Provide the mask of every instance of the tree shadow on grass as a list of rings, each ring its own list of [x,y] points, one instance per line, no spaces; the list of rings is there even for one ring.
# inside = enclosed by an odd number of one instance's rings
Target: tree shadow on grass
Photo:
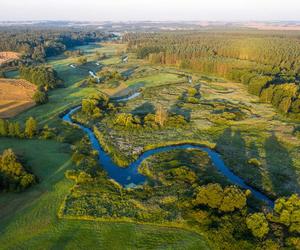
[[[131,113],[138,116],[142,119],[144,119],[147,114],[154,114],[155,112],[155,107],[152,103],[148,102],[144,102],[144,103],[137,107],[133,110],[132,111]]]
[[[186,121],[190,121],[191,119],[191,109],[187,108],[185,108],[183,107],[181,102],[179,101],[175,103],[175,104],[171,106],[169,112],[170,110],[170,113],[177,115],[182,115],[185,119]]]
[[[248,149],[244,140],[242,134],[239,130],[234,131],[230,128],[226,128],[223,132],[223,134],[218,138],[217,143],[217,147],[218,151],[220,151],[227,166],[231,169],[252,186],[261,189],[262,187],[261,173],[259,167],[253,165],[248,163],[250,157],[259,159],[259,154],[257,146],[253,142]]]
[[[297,180],[297,175],[294,167],[293,162],[288,151],[284,146],[278,139],[274,133],[270,137],[266,139],[264,147],[265,147],[266,157],[266,165],[268,173],[272,186],[272,190],[277,194],[284,196],[290,195],[293,193],[299,193],[299,184]]]

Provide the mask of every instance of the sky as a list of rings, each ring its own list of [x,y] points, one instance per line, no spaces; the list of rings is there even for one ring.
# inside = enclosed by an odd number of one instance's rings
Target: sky
[[[62,20],[85,21],[138,21],[142,20],[165,21],[183,20],[190,21],[253,21],[300,20],[300,0],[0,0],[0,21],[6,21],[29,20]]]

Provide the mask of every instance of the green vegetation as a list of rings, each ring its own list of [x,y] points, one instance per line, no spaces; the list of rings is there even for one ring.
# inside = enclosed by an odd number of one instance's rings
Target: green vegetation
[[[129,223],[93,222],[81,220],[73,220],[57,219],[57,213],[58,209],[72,186],[72,185],[64,176],[65,171],[73,169],[69,145],[47,140],[24,140],[8,139],[0,138],[0,152],[6,148],[13,148],[16,153],[24,156],[28,165],[35,174],[40,182],[21,194],[12,194],[14,193],[1,194],[0,199],[1,208],[0,215],[1,222],[0,227],[0,241],[3,249],[18,248],[38,248],[42,245],[43,249],[62,248],[93,248],[98,247],[102,249],[133,249],[142,248],[146,246],[155,249],[163,248],[167,246],[177,249],[182,249],[182,245],[188,249],[194,249],[199,246],[202,249],[209,249],[203,239],[196,234],[182,230],[143,225],[137,225]],[[39,149],[39,154],[36,153],[36,149]]]
[[[266,219],[265,215],[262,213],[255,213],[250,215],[249,215],[246,220],[247,226],[252,232],[252,233],[255,237],[262,238],[268,233],[270,229],[269,228],[268,222]]]
[[[40,66],[34,66],[28,67],[22,66],[19,71],[20,71],[20,77],[33,83],[37,85],[38,87],[47,91],[48,90],[57,87],[58,82],[58,78],[57,73],[54,69],[50,67]]]
[[[0,47],[0,51],[14,51],[19,52],[23,55],[24,61],[28,62],[28,61],[32,60],[36,62],[44,62],[47,57],[58,55],[73,47],[86,44],[90,42],[98,42],[104,39],[104,38],[113,37],[113,35],[107,35],[99,31],[82,29],[63,29],[48,27],[45,33],[45,28],[29,29],[25,27],[19,27],[11,29],[6,29],[6,27],[2,27],[0,31],[1,36]]]
[[[6,120],[0,119],[0,136],[7,137],[13,137],[22,138],[24,137],[31,138],[37,135],[39,131],[37,122],[33,117],[29,117],[26,121],[24,126],[21,127],[19,122],[11,122]],[[24,130],[21,128],[24,127]]]
[[[234,187],[227,187],[223,190],[219,184],[208,184],[210,185],[200,187],[196,192],[196,197],[194,203],[196,205],[208,205],[209,207],[218,209],[221,212],[232,212],[237,209],[241,209],[246,206],[246,194],[240,190]]]
[[[42,91],[38,90],[37,90],[34,95],[33,98],[33,99],[35,102],[35,103],[39,105],[44,104],[48,102],[48,99],[47,92]]]
[[[10,147],[21,160],[25,159],[24,166],[28,166],[38,182],[19,194],[11,192],[0,194],[0,242],[4,249],[28,248],[59,249],[64,248],[139,249],[264,249],[299,248],[299,181],[300,171],[298,125],[275,112],[270,106],[260,103],[258,97],[250,95],[247,91],[260,95],[264,102],[269,102],[287,112],[296,103],[297,89],[292,82],[274,84],[274,75],[265,75],[265,70],[259,78],[256,71],[239,76],[246,85],[231,82],[186,70],[182,71],[168,66],[178,64],[176,56],[169,55],[168,62],[160,62],[163,66],[153,68],[145,59],[153,63],[165,55],[154,55],[156,49],[143,59],[137,58],[146,56],[133,50],[132,39],[129,43],[129,63],[121,63],[120,57],[126,50],[126,45],[119,43],[92,44],[74,48],[74,53],[52,57],[48,62],[57,73],[57,77],[63,81],[64,88],[50,89],[47,93],[50,102],[30,109],[9,122],[0,120],[0,134],[8,138],[0,138],[0,151]],[[184,142],[205,145],[218,150],[227,165],[238,175],[251,185],[277,200],[274,211],[268,210],[247,191],[234,186],[213,167],[206,153],[199,150],[176,150],[155,155],[144,161],[138,170],[147,176],[147,184],[134,188],[124,188],[109,178],[98,162],[98,153],[93,150],[87,137],[77,128],[61,122],[60,114],[81,103],[83,108],[73,115],[73,119],[93,129],[102,146],[120,166],[126,166],[146,150],[166,145],[179,144]],[[115,102],[101,91],[116,96],[125,96],[141,88],[140,96],[127,102]],[[89,69],[102,79],[100,84],[88,83]],[[244,65],[257,66],[262,62],[251,62],[235,58]],[[87,60],[81,65],[77,64],[78,56],[84,56]],[[37,100],[43,100],[45,96],[39,94]],[[187,81],[187,75],[192,77],[192,83]],[[185,68],[190,66],[176,65]]]
[[[90,167],[85,170],[86,164],[81,165],[81,171],[67,171],[67,177],[77,183],[67,197],[59,212],[60,218],[102,221],[114,221],[135,222],[182,228],[187,228],[204,235],[213,248],[220,249],[245,249],[262,248],[266,245],[277,250],[283,245],[296,247],[292,239],[299,237],[297,230],[299,224],[298,207],[300,199],[297,195],[291,196],[288,200],[282,199],[277,199],[275,212],[258,213],[250,214],[246,203],[251,191],[243,191],[234,186],[226,186],[227,181],[213,167],[206,153],[196,150],[174,150],[166,153],[160,153],[147,159],[138,170],[148,177],[148,182],[141,187],[124,189],[119,184],[112,180],[108,180],[105,173],[100,170],[93,174],[89,171]],[[224,189],[220,184],[209,183],[213,180],[218,180],[225,185]],[[80,158],[76,149],[76,159]],[[86,154],[91,159],[96,156]],[[286,235],[288,230],[292,233]],[[287,207],[289,212],[285,212]],[[285,214],[284,218],[281,213]]]
[[[31,117],[26,121],[25,128],[25,134],[28,138],[32,138],[35,134],[36,135],[38,129],[37,126],[37,121],[32,117]]]
[[[215,74],[229,79],[247,84],[250,93],[260,96],[262,101],[271,103],[282,112],[299,118],[300,109],[299,94],[300,96],[299,84],[300,76],[299,54],[294,52],[299,50],[299,38],[288,33],[275,35],[250,33],[220,32],[217,35],[213,32],[163,32],[154,34],[140,33],[126,34],[122,39],[128,43],[129,51],[136,52],[138,58],[147,59],[151,63],[166,65],[173,65],[185,69],[191,69],[202,73]]]
[[[30,186],[35,183],[36,179],[34,175],[27,172],[27,171],[17,158],[17,157],[11,148],[3,151],[2,155],[0,155],[0,190],[3,191],[20,191],[29,187]]]

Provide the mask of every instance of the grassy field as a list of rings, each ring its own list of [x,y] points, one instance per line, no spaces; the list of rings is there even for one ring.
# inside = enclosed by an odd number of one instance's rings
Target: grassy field
[[[0,118],[10,118],[22,112],[31,107],[36,106],[32,98],[36,90],[36,86],[25,80],[12,79],[8,79],[2,78],[4,79],[0,79]]]
[[[135,249],[139,248],[158,249],[164,248],[177,249],[208,249],[203,241],[198,235],[181,230],[139,225],[127,223],[106,223],[83,221],[64,220],[58,219],[56,215],[59,207],[69,190],[73,184],[64,177],[64,172],[68,169],[72,168],[69,151],[69,145],[59,143],[52,141],[30,140],[25,140],[21,141],[13,139],[0,139],[0,151],[6,148],[13,148],[18,154],[22,154],[28,162],[26,163],[39,178],[39,184],[20,194],[1,194],[0,199],[0,235],[1,249],[120,249]]]
[[[15,119],[22,122],[30,116],[35,117],[39,122],[42,125],[48,124],[57,126],[60,122],[59,114],[71,107],[79,104],[83,98],[100,90],[102,86],[81,87],[81,81],[85,79],[89,76],[89,70],[98,71],[101,67],[96,65],[95,56],[96,51],[102,53],[113,54],[120,45],[110,45],[107,47],[103,47],[98,44],[93,44],[89,45],[77,47],[73,49],[80,49],[88,56],[88,63],[75,69],[70,67],[70,64],[77,62],[77,58],[71,57],[67,58],[63,55],[50,58],[48,64],[52,65],[57,72],[59,77],[63,80],[65,87],[49,91],[49,102],[44,105],[38,106],[23,113]]]
[[[134,85],[140,87],[148,87],[161,86],[167,84],[175,83],[178,82],[183,81],[181,77],[180,79],[177,75],[174,74],[164,73],[159,73],[154,75],[150,75],[143,77],[134,79],[130,79],[130,80],[126,82],[128,86]]]
[[[0,152],[7,148],[12,148],[26,159],[26,165],[30,167],[35,175],[39,178],[39,183],[21,194],[13,193],[0,195],[0,237],[1,249],[142,249],[208,249],[204,240],[197,234],[178,229],[145,225],[138,225],[131,223],[116,223],[58,219],[57,214],[60,206],[73,184],[64,177],[65,170],[73,168],[70,158],[70,145],[47,140],[21,140],[0,138]],[[115,45],[109,48],[92,45],[85,47],[89,60],[88,67],[73,69],[68,65],[75,62],[77,58],[66,58],[62,56],[52,58],[49,62],[58,72],[59,76],[64,80],[65,88],[56,89],[49,92],[49,103],[35,107],[19,115],[15,119],[19,121],[24,121],[30,116],[36,117],[41,125],[48,124],[59,128],[62,124],[58,115],[69,107],[79,104],[82,98],[96,92],[99,87],[81,87],[80,82],[88,76],[89,66],[97,67],[93,61],[93,53],[97,50],[112,54],[115,50]],[[96,71],[96,68],[91,68]]]

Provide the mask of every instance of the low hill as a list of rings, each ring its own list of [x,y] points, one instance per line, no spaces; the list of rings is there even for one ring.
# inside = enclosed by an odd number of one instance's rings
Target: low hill
[[[10,118],[31,107],[35,105],[35,103],[32,98],[36,90],[36,86],[25,80],[15,79],[0,79],[0,118]]]

